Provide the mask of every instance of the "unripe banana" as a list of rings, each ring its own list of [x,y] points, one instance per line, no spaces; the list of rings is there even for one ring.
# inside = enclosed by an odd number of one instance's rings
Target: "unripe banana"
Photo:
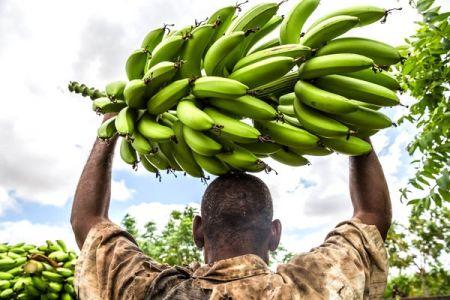
[[[375,63],[380,66],[388,66],[393,65],[401,61],[402,57],[397,49],[387,44],[374,40],[363,38],[347,37],[349,38],[340,38],[332,41],[320,49],[317,53],[318,56],[340,53],[350,53],[359,54],[373,59]]]
[[[34,287],[41,291],[46,291],[47,287],[47,284],[41,277],[35,276],[32,277],[32,282]]]
[[[56,240],[56,243],[61,247],[62,251],[66,252],[68,251],[66,243],[62,240]]]
[[[171,167],[168,159],[167,158],[158,147],[159,144],[153,143],[151,143],[153,148],[158,150],[144,156],[148,161],[150,163],[158,169],[161,170],[166,170],[171,169]]]
[[[395,77],[386,71],[375,71],[372,69],[368,69],[360,71],[351,73],[341,74],[348,77],[359,79],[380,85],[395,91],[401,90],[401,86]]]
[[[249,50],[257,43],[264,38],[274,31],[280,25],[284,18],[283,16],[275,15],[264,25],[264,26],[251,35],[249,39],[244,41],[243,48],[240,54],[240,58],[248,54]]]
[[[213,156],[221,152],[222,148],[222,145],[218,143],[207,135],[201,131],[197,131],[187,126],[183,126],[183,136],[186,143],[192,150],[192,151],[201,155],[208,156]]]
[[[254,142],[256,143],[240,144],[240,146],[248,150],[257,155],[269,155],[274,153],[280,150],[281,146],[275,143],[271,142]]]
[[[216,30],[215,26],[211,24],[206,24],[198,27],[193,30],[188,36],[187,40],[184,44],[183,48],[181,52],[181,58],[184,62],[181,66],[179,73],[180,78],[184,78],[201,77],[201,66],[203,55],[210,41]]]
[[[129,57],[127,60],[126,65],[126,72],[128,79],[128,80],[141,79],[143,76],[148,54],[147,50],[143,49],[138,49],[140,50],[135,50]]]
[[[298,80],[298,71],[292,71],[280,78],[262,86],[258,87],[250,92],[259,98],[270,100],[277,103],[277,98],[287,93],[291,92],[294,88]]]
[[[127,84],[127,82],[123,81],[115,81],[106,85],[105,90],[107,97],[108,97],[113,100],[124,100],[124,95],[123,95],[125,87]]]
[[[363,140],[352,136],[347,137],[343,137],[330,139],[323,139],[323,143],[328,147],[339,153],[351,156],[357,156],[366,154],[372,152],[372,146],[368,143]]]
[[[193,155],[195,160],[200,167],[208,173],[214,175],[218,176],[226,174],[230,171],[230,168],[224,163],[217,158],[216,157],[206,156],[201,155],[194,152],[193,151]]]
[[[307,32],[301,40],[301,44],[309,47],[312,49],[316,49],[322,46],[329,41],[345,33],[356,26],[359,22],[359,19],[357,17],[347,16],[337,16],[328,19],[322,22]]]
[[[246,95],[241,97],[233,99],[213,98],[209,99],[209,103],[213,106],[237,116],[249,118],[257,120],[274,120],[277,116],[277,111],[270,105],[265,102],[254,97],[249,95]]]
[[[387,128],[392,126],[392,121],[386,116],[383,113],[363,107],[359,107],[356,111],[344,114],[336,115],[332,116],[337,120],[349,124],[356,126],[357,128],[366,129],[382,129]]]
[[[259,160],[253,153],[249,151],[242,147],[235,145],[233,150],[231,151],[218,154],[217,157],[221,160],[234,168],[241,169],[249,168],[255,165]]]
[[[10,288],[6,289],[0,292],[0,299],[11,299],[12,295],[13,297],[14,291],[14,290]]]
[[[146,157],[145,155],[139,154],[140,160],[140,161],[146,170],[152,173],[159,174],[159,170],[152,164],[150,162]]]
[[[286,165],[297,167],[297,166],[301,166],[308,165],[309,161],[305,158],[300,155],[296,154],[295,152],[291,151],[287,148],[281,148],[280,150],[270,155],[270,157],[277,161]]]
[[[203,178],[204,176],[203,170],[201,168],[196,162],[193,156],[192,152],[184,139],[183,134],[183,124],[178,120],[174,125],[174,129],[177,138],[177,142],[173,144],[173,150],[174,150],[173,154],[176,161],[183,170],[191,176],[199,178]]]
[[[278,46],[255,52],[244,57],[237,62],[233,70],[236,71],[242,68],[260,61],[264,60],[268,58],[277,57],[286,57],[297,58],[304,57],[310,54],[311,50],[310,48],[302,45],[292,44]]]
[[[114,136],[117,132],[117,130],[115,126],[115,121],[116,117],[112,117],[101,124],[101,125],[98,129],[97,134],[98,138],[104,140],[108,140],[114,137]]]
[[[294,110],[297,117],[300,122],[305,129],[322,137],[332,137],[347,136],[349,133],[349,128],[335,120],[325,116],[321,114],[317,111],[303,104],[299,99],[294,99]]]
[[[138,153],[143,154],[148,154],[154,150],[151,145],[149,141],[141,134],[139,132],[135,131],[131,137],[131,144],[132,146]]]
[[[192,92],[193,95],[198,98],[237,98],[246,95],[248,91],[249,87],[243,84],[238,81],[226,78],[210,76],[202,77],[196,80],[193,85]]]
[[[127,107],[123,108],[118,114],[115,119],[115,125],[116,129],[119,134],[119,135],[128,137],[132,135],[134,133],[135,127],[135,123],[137,120],[137,113],[134,109]]]
[[[94,100],[98,98],[105,97],[106,97],[106,94],[92,87],[90,88],[83,84],[80,84],[77,82],[70,81],[72,82],[69,82],[68,88],[70,92],[78,93],[85,97],[89,96],[91,100]]]
[[[157,123],[155,119],[150,115],[146,114],[138,121],[137,128],[138,132],[148,139],[155,142],[166,141],[174,137],[175,134],[172,128],[167,127]]]
[[[346,113],[355,111],[358,107],[346,98],[336,94],[328,92],[319,88],[318,88],[311,84],[304,81],[299,80],[295,87],[295,92],[296,96],[300,101],[309,106],[318,110],[325,112],[336,114]]]
[[[367,57],[361,55],[355,54],[332,54],[330,55],[320,56],[311,59],[302,64],[299,69],[299,77],[302,79],[312,79],[328,75],[354,72],[366,69],[374,66],[374,61]]]
[[[338,94],[348,98],[374,104],[380,106],[393,106],[398,105],[400,101],[395,92],[379,85],[361,80],[339,75],[330,75],[328,76],[322,77],[317,80],[316,85],[321,88],[330,92]]]
[[[171,169],[175,171],[182,171],[182,169],[178,164],[175,159],[173,155],[173,143],[171,142],[162,142],[158,144],[158,148],[159,148],[161,153],[166,157],[169,163]],[[176,122],[175,120],[174,124]]]
[[[64,280],[63,276],[57,273],[48,271],[43,271],[42,274],[42,276],[46,279],[51,282],[62,282]]]
[[[154,49],[162,40],[164,36],[167,27],[165,25],[164,27],[155,29],[147,33],[147,34],[144,38],[141,45],[141,48],[146,49],[150,54]]]
[[[199,108],[196,105],[195,101],[187,100],[181,100],[177,107],[177,115],[180,121],[185,125],[195,130],[202,131],[208,130],[214,127],[214,123],[213,119]]]
[[[216,26],[216,31],[213,35],[211,39],[210,45],[208,47],[217,40],[224,35],[224,34],[232,22],[237,9],[237,6],[228,6],[218,10],[209,17],[207,22],[208,24],[212,24]]]
[[[271,48],[275,47],[280,46],[280,43],[278,38],[273,38],[275,39],[268,40],[268,41],[254,47],[248,52],[249,55],[254,53],[257,52]]]
[[[280,105],[277,107],[278,111],[285,115],[291,116],[295,116],[295,114],[294,109],[292,104],[290,105]]]
[[[46,299],[53,300],[59,300],[59,296],[60,297],[58,293],[50,292],[48,292],[45,296],[48,298]]]
[[[285,122],[293,126],[303,128],[302,124],[300,122],[295,115],[295,109],[294,112],[294,116],[290,116],[290,115],[283,114],[283,118]]]
[[[381,109],[383,107],[376,105],[360,101],[351,99],[349,101],[358,106],[367,108],[372,110],[376,110],[377,111]]]
[[[125,106],[126,108],[126,103],[123,101],[113,101],[110,99],[106,97],[102,97],[95,99],[92,103],[92,110],[100,114],[112,113],[116,113],[123,109]]]
[[[380,130],[363,129],[359,129],[355,135],[357,137],[361,139],[365,139],[374,135],[378,133],[379,131]]]
[[[333,151],[322,146],[315,146],[317,147],[309,148],[290,148],[290,151],[302,156],[304,155],[313,156],[325,156],[329,155],[333,153]]]
[[[289,72],[293,67],[295,63],[294,59],[290,57],[273,57],[265,59],[242,68],[232,73],[228,78],[236,80],[246,85],[250,88],[258,87],[273,81],[280,78]]]
[[[68,293],[72,295],[75,295],[75,290],[73,286],[74,285],[72,285],[68,283],[67,283],[65,284],[64,285],[64,290]]]
[[[181,98],[185,97],[189,94],[190,84],[190,79],[182,79],[174,82],[163,88],[150,99],[147,105],[147,109],[150,114],[154,115],[158,115],[162,113],[175,106]]]
[[[257,162],[249,166],[241,168],[242,171],[254,173],[259,173],[263,171],[270,172],[268,171],[272,170],[264,161],[260,160],[257,161]]]
[[[137,154],[134,148],[132,147],[130,142],[129,142],[124,138],[122,138],[120,150],[120,155],[122,159],[124,162],[133,166],[133,168],[136,166],[137,162]],[[45,270],[42,274],[44,275]]]
[[[313,147],[317,145],[319,138],[312,134],[300,128],[298,128],[289,124],[276,121],[259,121],[255,123],[255,126],[270,137],[274,141],[279,144],[287,146],[296,147]]]
[[[298,2],[289,13],[281,25],[280,32],[280,44],[299,44],[300,40],[302,29],[305,23],[319,5],[320,0],[303,0]]]
[[[63,290],[63,285],[60,283],[54,282],[50,282],[49,281],[48,286],[49,291],[53,292],[58,293]]]
[[[69,259],[69,255],[66,252],[62,251],[54,251],[48,255],[48,258],[55,260],[58,262],[63,262]]]
[[[0,280],[0,290],[2,290],[10,288],[11,284],[8,280]],[[11,273],[10,275],[12,276]]]
[[[62,293],[61,296],[61,300],[73,300],[74,298],[68,293]]]
[[[146,98],[147,92],[147,86],[143,79],[136,79],[135,80],[131,80],[126,86],[124,90],[124,95],[125,101],[129,107],[139,109],[145,108],[145,106],[148,100],[147,96]]]
[[[64,277],[69,277],[74,275],[72,270],[65,268],[60,268],[62,267],[56,269],[56,271]]]
[[[279,105],[284,105],[282,106],[289,105],[293,105],[294,101],[294,100],[296,97],[295,93],[293,92],[288,94],[282,95],[279,99]]]
[[[226,59],[232,52],[245,38],[248,34],[242,31],[238,31],[230,34],[222,36],[215,42],[211,46],[205,55],[203,64],[205,71],[208,76],[220,76],[223,74],[223,70]]]
[[[146,97],[150,98],[163,86],[168,83],[171,82],[179,70],[183,62],[161,62],[155,65],[148,70],[144,76],[143,79],[146,85],[147,85],[146,90]]]
[[[186,39],[182,36],[175,35],[165,39],[159,44],[155,48],[152,52],[152,56],[150,61],[148,64],[149,69],[159,63],[165,61],[172,61],[178,56],[181,49]]]
[[[330,13],[318,19],[310,26],[309,31],[320,23],[332,17],[345,15],[357,17],[359,20],[358,26],[365,26],[376,22],[386,16],[387,11],[385,9],[373,6],[363,5],[357,5],[359,6],[354,6],[337,10]]]
[[[220,132],[221,135],[233,141],[241,143],[249,143],[257,141],[261,135],[259,131],[253,127],[247,124],[226,115],[220,112],[215,109],[209,107],[204,109],[205,113],[206,113],[213,119],[215,124],[221,127]]]
[[[14,278],[15,277],[11,274],[6,272],[0,272],[0,280],[10,280]]]

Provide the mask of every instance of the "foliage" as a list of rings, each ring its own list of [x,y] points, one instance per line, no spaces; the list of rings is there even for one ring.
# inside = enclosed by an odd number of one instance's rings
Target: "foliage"
[[[450,12],[441,12],[440,7],[435,5],[435,0],[410,1],[423,17],[423,21],[417,23],[419,27],[415,35],[406,41],[408,45],[406,51],[410,55],[400,68],[400,77],[404,88],[418,101],[410,107],[409,114],[403,117],[400,122],[408,121],[416,126],[417,134],[408,147],[408,151],[411,156],[416,155],[420,158],[413,162],[418,167],[415,177],[410,180],[409,185],[424,192],[425,196],[411,199],[410,195],[411,191],[407,188],[401,189],[402,199],[408,199],[413,208],[413,213],[418,214],[429,209],[433,206],[441,206],[444,201],[450,202],[450,173],[449,169],[450,161],[450,94],[449,89],[450,67],[450,27],[449,22]]]
[[[389,256],[389,263],[392,270],[397,271],[400,275],[390,280],[386,294],[391,297],[395,296],[442,295],[450,293],[450,272],[444,268],[444,256],[450,247],[450,210],[446,207],[440,208],[434,208],[420,216],[411,213],[408,226],[403,226],[397,223],[394,224],[388,234],[386,245]],[[405,275],[406,270],[410,272],[412,269],[416,272],[412,275]]]

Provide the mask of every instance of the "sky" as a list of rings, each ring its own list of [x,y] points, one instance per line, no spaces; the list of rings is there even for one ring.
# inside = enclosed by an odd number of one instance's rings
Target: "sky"
[[[97,128],[102,119],[90,110],[90,100],[68,92],[67,83],[74,80],[102,89],[108,82],[125,79],[124,67],[127,56],[140,46],[141,41],[147,32],[166,23],[174,23],[178,28],[193,23],[195,19],[202,20],[221,6],[230,5],[233,1],[173,0],[151,0],[49,1],[24,1],[2,0],[0,4],[0,80],[2,87],[0,124],[0,241],[13,243],[23,241],[40,244],[49,239],[65,239],[72,247],[76,247],[69,223],[70,210],[77,181],[95,138]],[[275,214],[283,223],[283,244],[289,251],[302,252],[318,245],[336,224],[351,217],[352,211],[348,189],[348,158],[342,155],[333,155],[329,157],[311,158],[312,166],[298,168],[286,167],[272,161],[267,161],[279,174],[260,175],[272,191]],[[160,183],[153,175],[141,171],[135,172],[121,161],[117,154],[114,163],[110,217],[118,223],[127,212],[136,217],[139,226],[150,220],[154,220],[161,229],[173,209],[182,209],[188,204],[198,207],[205,185],[197,179],[165,175]],[[404,222],[409,209],[399,201],[399,189],[405,186],[408,179],[414,172],[405,148],[414,135],[414,128],[405,125],[383,131],[372,139],[386,174],[393,203],[395,219]],[[390,8],[403,7],[403,11],[392,14],[386,24],[378,24],[352,31],[347,35],[369,37],[400,46],[406,37],[414,33],[418,17],[405,1],[387,0],[365,0],[364,3]],[[364,2],[353,0],[322,0],[322,4],[313,16],[312,20],[328,11]],[[402,107],[386,110],[387,114],[395,120],[408,111]],[[281,7],[279,14],[285,14],[296,1],[291,0]],[[413,100],[404,95],[401,102],[408,104]],[[263,1],[251,0],[250,5]]]

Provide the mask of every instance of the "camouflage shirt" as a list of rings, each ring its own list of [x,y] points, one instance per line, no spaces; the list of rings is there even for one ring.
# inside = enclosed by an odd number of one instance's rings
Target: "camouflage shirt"
[[[382,297],[387,278],[387,256],[382,238],[375,227],[362,224],[359,220],[355,219],[340,224],[328,235],[323,244],[307,253],[297,255],[289,263],[279,265],[276,272],[271,271],[262,259],[254,255],[246,255],[218,261],[213,264],[200,266],[199,264],[183,267],[172,267],[157,263],[142,253],[131,236],[115,224],[105,221],[92,228],[84,244],[76,269],[75,285],[79,298],[92,300],[105,299],[159,299],[275,299],[378,299]]]

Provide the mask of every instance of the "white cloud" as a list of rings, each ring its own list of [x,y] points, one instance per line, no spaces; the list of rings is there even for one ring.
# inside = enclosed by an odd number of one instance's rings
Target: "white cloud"
[[[14,198],[10,196],[6,190],[0,187],[0,216],[4,215],[6,211],[18,211],[18,206],[17,202]]]
[[[112,200],[121,201],[125,201],[130,200],[135,192],[135,190],[131,189],[126,186],[125,180],[117,181],[113,180],[111,186],[111,196]]]

